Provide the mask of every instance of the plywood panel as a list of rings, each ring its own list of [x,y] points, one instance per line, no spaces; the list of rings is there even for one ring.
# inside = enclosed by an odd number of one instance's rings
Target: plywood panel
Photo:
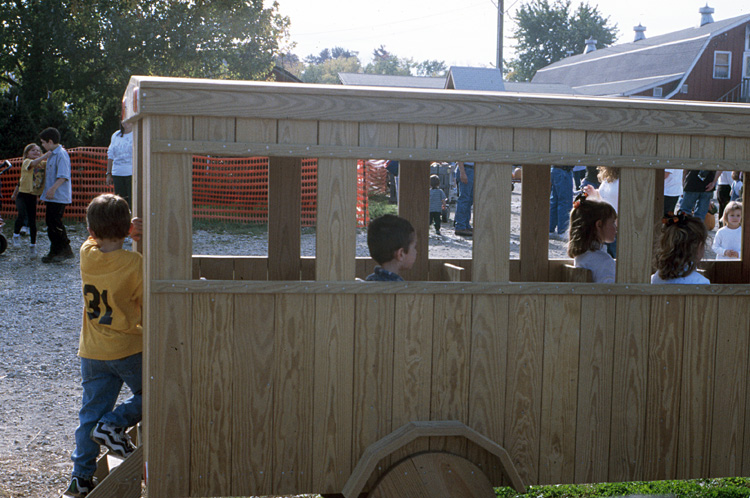
[[[468,424],[469,385],[471,344],[471,296],[451,295],[437,295],[435,299],[435,319],[433,332],[432,367],[432,384],[430,406],[430,420],[457,420]],[[463,455],[466,450],[465,439],[431,440],[430,450],[444,450]]]
[[[622,154],[632,156],[648,156],[652,157],[657,155],[657,135],[650,133],[622,133]]]
[[[400,161],[399,170],[399,197],[398,202],[399,215],[409,220],[416,232],[417,252],[417,258],[411,269],[404,272],[404,278],[411,280],[428,280],[429,232],[429,190],[430,162]]]
[[[750,317],[746,311],[750,303],[747,298],[735,297],[720,298],[718,305],[719,325],[717,329],[716,358],[711,436],[710,475],[714,477],[748,475],[742,468],[743,458],[743,448],[748,448],[744,442],[748,429],[748,417],[745,408],[747,401],[747,382],[750,323]]]
[[[399,123],[399,147],[404,148],[437,148],[437,125],[417,124],[409,124]],[[434,159],[439,160],[439,158]]]
[[[434,295],[396,295],[395,314],[396,314],[394,340],[393,404],[392,427],[397,428],[411,421],[422,421],[430,419],[430,401],[432,366],[434,303]],[[426,440],[418,440],[393,455],[393,462],[411,453],[430,449]]]
[[[657,155],[662,157],[675,158],[686,158],[690,157],[690,137],[685,135],[659,134],[657,137]],[[664,168],[671,168],[674,166],[669,162],[665,161]]]
[[[234,341],[232,296],[227,294],[205,294],[193,296],[193,342],[191,411],[194,415],[190,429],[191,435],[191,494],[199,496],[219,496],[232,494],[232,452],[225,442],[233,439],[233,378],[232,373]]]
[[[204,257],[200,259],[200,276],[207,279],[226,280],[234,280],[234,259],[231,257]]]
[[[616,283],[650,283],[652,252],[654,236],[654,213],[657,208],[654,204],[655,174],[654,169],[633,169],[622,169],[619,184],[618,226],[628,228],[619,231],[618,235],[617,268]],[[659,211],[663,210],[663,206],[659,206]]]
[[[355,324],[353,422],[351,461],[357,463],[367,447],[388,435],[395,428],[391,425],[393,377],[395,307],[395,295],[361,295],[356,297],[356,313]]]
[[[575,439],[581,315],[581,296],[547,296],[545,310],[542,398],[542,412],[546,417],[540,433],[540,470],[539,483],[545,484],[573,482],[575,473]]]
[[[359,145],[362,147],[398,147],[398,141],[399,125],[396,123],[360,123],[359,128]],[[362,158],[365,159],[373,159],[371,158]]]
[[[268,280],[268,259],[265,257],[239,257],[234,258],[235,280]]]
[[[616,308],[615,343],[614,348],[615,354],[612,402],[612,428],[610,444],[610,458],[609,481],[624,481],[642,479],[644,471],[643,467],[646,400],[650,302],[648,297],[623,297],[617,297]]]
[[[507,365],[507,355],[509,312],[508,307],[510,299],[506,296],[481,296],[475,295],[472,302],[469,407],[469,426],[501,446],[504,442],[505,384]],[[480,451],[474,444],[469,449],[469,458],[479,466],[489,477],[492,483],[501,483],[504,477],[496,458],[492,458],[484,451]]]
[[[237,118],[236,121],[235,137],[237,142],[266,143],[277,143],[277,127],[278,123],[276,119],[265,119]]]
[[[312,454],[314,369],[315,341],[315,295],[277,295],[275,306],[275,348],[277,361],[273,368],[275,372],[274,405],[273,442],[274,494],[291,494],[305,490],[312,490]]]
[[[314,120],[299,120],[279,119],[277,126],[277,140],[279,144],[311,144],[313,145],[318,143],[318,123]]]
[[[611,427],[613,369],[614,355],[614,333],[616,314],[616,298],[609,296],[583,296],[581,303],[581,329],[578,384],[578,406],[576,422],[576,461],[575,478],[576,482],[605,482],[608,478],[609,438]]]
[[[586,132],[578,130],[550,130],[550,152],[564,154],[586,154]],[[571,165],[561,155],[559,162],[555,163],[557,165]]]
[[[691,158],[710,158],[723,159],[725,144],[724,137],[691,136]]]
[[[711,408],[713,403],[716,338],[718,301],[716,297],[690,296],[686,298],[686,309],[683,351],[683,365],[679,428],[677,478],[682,479],[696,478],[709,475],[710,469],[710,451],[712,419],[713,412]]]
[[[645,458],[645,477],[650,480],[667,479],[675,474],[677,456],[677,437],[680,412],[680,395],[679,388],[682,372],[682,349],[685,308],[685,298],[678,296],[654,296],[651,301],[651,331],[649,349],[647,394],[647,418],[645,438],[646,443]]]
[[[608,155],[620,155],[622,152],[622,134],[614,132],[586,131],[586,154],[607,156]]]
[[[543,347],[545,316],[544,309],[545,301],[543,296],[511,296],[509,300],[509,329],[505,424],[505,447],[524,482],[538,482],[539,474],[539,449],[542,414],[541,409],[541,397],[543,358]]]
[[[325,493],[339,492],[343,487],[353,467],[351,456],[352,432],[352,407],[354,336],[354,295],[317,295],[315,305],[315,358],[313,414],[313,488],[316,492]]]
[[[298,158],[289,158],[269,157],[268,212],[268,280],[300,280],[301,197],[302,160]]]
[[[220,142],[235,142],[235,118],[226,118],[197,116],[193,118],[193,136],[194,140]]]
[[[232,399],[232,442],[231,448],[232,474],[232,495],[272,494],[275,473],[273,453],[274,447],[274,413],[277,408],[274,404],[275,367],[277,363],[275,347],[275,315],[273,295],[236,295],[234,299],[233,373],[232,378],[238,380],[233,384]]]

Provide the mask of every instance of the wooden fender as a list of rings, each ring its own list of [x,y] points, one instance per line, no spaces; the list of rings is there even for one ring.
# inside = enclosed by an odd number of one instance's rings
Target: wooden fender
[[[506,450],[495,442],[459,421],[417,421],[408,423],[367,447],[341,492],[347,498],[358,498],[379,461],[420,437],[437,437],[454,436],[466,438],[497,457],[513,488],[519,493],[526,493],[526,489]],[[483,478],[489,482],[485,474],[472,463],[456,455],[438,452],[429,452],[410,456],[394,465],[372,490],[382,494],[372,496],[389,496],[382,493],[388,490],[394,482],[399,483],[395,475],[386,481],[387,476],[402,465],[407,465],[401,468],[402,472],[406,468],[421,469],[433,476],[442,477],[445,484],[446,474],[450,475],[453,468],[459,473],[458,481],[467,481],[467,475],[475,479]],[[409,481],[416,489],[433,492],[433,488],[421,487],[417,478],[418,471]],[[435,496],[464,496],[462,495],[431,495]],[[422,459],[420,455],[428,455]]]

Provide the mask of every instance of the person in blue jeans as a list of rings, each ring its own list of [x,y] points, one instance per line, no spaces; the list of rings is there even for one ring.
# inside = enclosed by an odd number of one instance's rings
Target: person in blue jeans
[[[683,183],[683,196],[680,202],[679,210],[687,213],[691,213],[700,220],[705,220],[717,181],[720,171],[698,170],[684,170]]]
[[[457,171],[458,197],[456,205],[455,222],[455,234],[465,236],[473,236],[473,229],[470,224],[473,201],[474,162],[457,162]]]
[[[552,166],[551,172],[550,207],[549,232],[564,237],[568,229],[570,214],[573,202],[573,178],[571,166]]]
[[[131,220],[128,203],[121,197],[113,194],[101,194],[89,204],[86,215],[89,237],[80,248],[80,267],[83,296],[85,303],[78,354],[81,359],[81,369],[83,396],[79,417],[79,425],[75,432],[76,447],[72,455],[73,467],[70,484],[64,494],[75,498],[86,497],[97,484],[94,475],[97,468],[96,460],[102,445],[109,449],[110,454],[125,459],[136,450],[126,430],[142,420],[142,362],[143,340],[142,315],[143,285],[143,266],[141,254],[123,249],[123,244],[129,233],[134,241],[140,240],[142,223],[138,218]],[[115,406],[123,384],[128,386],[133,396]]]

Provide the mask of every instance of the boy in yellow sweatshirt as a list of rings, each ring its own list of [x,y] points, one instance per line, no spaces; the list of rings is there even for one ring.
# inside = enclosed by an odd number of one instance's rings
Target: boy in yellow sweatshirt
[[[130,234],[135,241],[140,239],[141,221],[136,218],[132,220],[127,202],[121,197],[111,194],[104,194],[95,198],[87,207],[87,223],[90,236],[80,248],[80,263],[84,301],[84,313],[78,355],[81,359],[83,397],[78,426],[75,433],[76,448],[72,455],[74,465],[70,485],[64,494],[75,497],[85,497],[96,485],[94,474],[101,444],[105,446],[116,456],[126,459],[135,449],[125,430],[142,420],[142,326],[143,266],[141,254],[122,249],[124,240]],[[115,407],[122,385],[127,384],[133,396]]]

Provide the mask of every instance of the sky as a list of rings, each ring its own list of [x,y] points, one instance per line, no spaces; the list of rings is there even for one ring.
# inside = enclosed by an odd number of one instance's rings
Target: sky
[[[359,58],[365,64],[370,62],[372,51],[381,45],[396,56],[417,60],[443,60],[447,66],[494,66],[496,59],[497,35],[497,13],[496,0],[377,0],[369,2],[358,0],[278,0],[280,12],[291,19],[290,41],[297,44],[291,51],[302,58],[336,46],[359,52]],[[598,7],[600,13],[619,28],[618,44],[633,41],[633,27],[640,23],[647,28],[646,37],[698,26],[700,21],[699,9],[706,4],[705,0],[589,0],[589,5]],[[715,21],[750,14],[750,0],[711,0],[708,5],[716,10],[713,15]],[[504,0],[504,59],[512,58],[514,41],[510,36],[515,26],[512,19],[517,8],[528,0]],[[582,2],[571,0],[571,11]],[[273,0],[263,0],[267,5]]]

